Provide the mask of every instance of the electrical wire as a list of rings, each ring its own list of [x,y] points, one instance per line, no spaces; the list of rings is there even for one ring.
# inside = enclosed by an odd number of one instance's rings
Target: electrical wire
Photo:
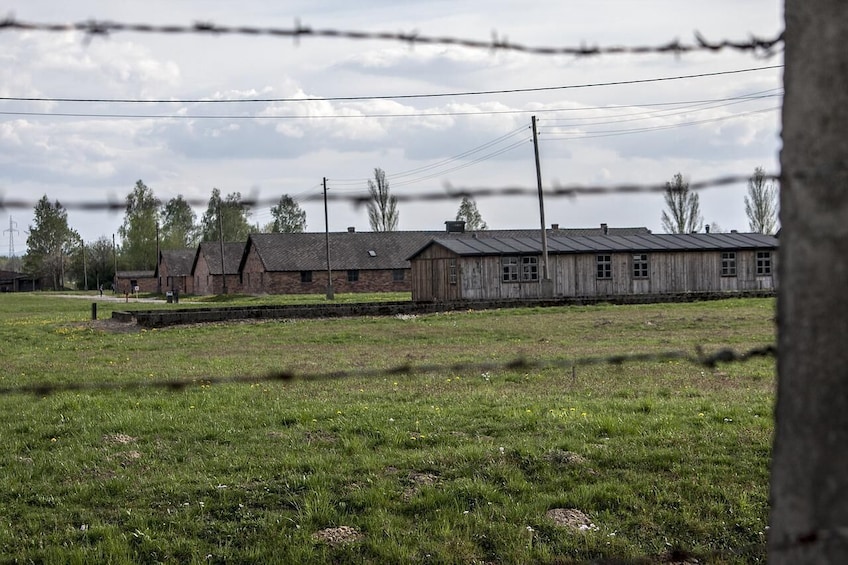
[[[356,101],[417,99],[472,96],[554,91],[563,90],[652,83],[697,78],[713,77],[783,68],[783,64],[769,66],[664,77],[554,86],[439,93],[390,95],[344,96],[287,98],[204,99],[130,99],[51,97],[20,97],[10,96],[0,97],[0,101],[48,102],[93,103],[151,104],[158,103],[194,104],[217,103],[276,103],[281,102],[292,103],[322,101]]]

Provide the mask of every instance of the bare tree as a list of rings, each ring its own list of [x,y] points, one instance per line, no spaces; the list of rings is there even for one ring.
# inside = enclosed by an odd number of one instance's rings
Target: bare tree
[[[666,190],[664,197],[668,210],[662,213],[662,226],[667,233],[689,233],[701,231],[703,225],[703,218],[700,213],[699,200],[699,194],[690,191],[688,182],[684,181],[682,175],[678,172],[671,181],[666,183]]]
[[[777,221],[777,207],[778,192],[774,184],[766,180],[764,171],[762,167],[757,167],[753,175],[748,182],[748,193],[745,197],[745,210],[749,220],[749,227],[751,232],[771,235],[775,232]]]
[[[382,231],[395,231],[397,228],[399,214],[397,210],[397,201],[396,197],[390,195],[390,187],[383,170],[379,168],[375,168],[374,173],[374,180],[368,180],[368,189],[372,200],[368,203],[369,222],[372,230],[377,232]]]

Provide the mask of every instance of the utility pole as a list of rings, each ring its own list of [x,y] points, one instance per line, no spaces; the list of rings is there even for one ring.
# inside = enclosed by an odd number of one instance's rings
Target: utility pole
[[[218,206],[219,235],[220,247],[221,259],[222,281],[222,292],[225,296],[227,292],[226,273],[225,268],[224,247],[223,230],[223,223],[221,211],[222,211],[221,206],[219,201]]]
[[[542,298],[551,298],[553,295],[553,285],[549,275],[548,258],[548,250],[546,232],[546,225],[544,203],[539,154],[536,120],[536,116],[532,116],[531,120],[534,148],[536,172],[539,202],[541,227],[542,255]]]
[[[327,268],[327,286],[326,297],[329,301],[334,299],[334,294],[332,282],[332,275],[330,259],[329,229],[328,220],[327,191],[327,178],[323,176],[323,197],[324,205],[325,227],[326,260]]]
[[[155,270],[158,274],[157,279],[157,293],[160,294],[162,293],[161,282],[161,272],[159,272],[160,250],[160,229],[158,221],[156,223],[156,251]]]
[[[9,252],[8,257],[11,259],[14,255],[14,233],[21,233],[15,228],[18,223],[13,221],[10,214],[9,223],[9,228],[3,231],[9,233]]]
[[[114,232],[112,235],[113,253],[114,268],[113,283],[113,293],[118,293],[117,276],[117,257],[116,250],[115,237]]]
[[[83,261],[84,275],[84,289],[88,291],[87,274],[87,266],[86,257],[85,244],[83,239],[81,237],[80,241]]]

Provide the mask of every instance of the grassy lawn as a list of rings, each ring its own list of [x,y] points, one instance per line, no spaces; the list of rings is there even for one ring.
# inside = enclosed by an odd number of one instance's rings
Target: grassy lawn
[[[187,326],[147,331],[118,331],[90,322],[90,303],[42,294],[0,295],[1,389],[43,383],[150,383],[182,378],[197,384],[173,392],[162,388],[69,392],[39,396],[11,393],[0,395],[0,563],[494,563],[669,562],[689,557],[711,563],[764,562],[775,360],[759,359],[709,369],[679,361],[646,361],[527,371],[504,368],[512,359],[563,360],[636,353],[750,348],[775,342],[773,299],[731,300],[673,305],[601,306],[464,312],[413,317],[274,321]],[[204,377],[261,376],[280,369],[308,375],[460,362],[500,364],[501,368],[484,372],[437,371],[292,381],[205,385]],[[101,320],[126,303],[100,303]],[[582,529],[560,523],[565,516]]]

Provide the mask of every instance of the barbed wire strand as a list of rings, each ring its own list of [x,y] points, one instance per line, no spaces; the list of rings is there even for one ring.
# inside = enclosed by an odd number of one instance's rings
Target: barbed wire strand
[[[18,386],[0,387],[0,396],[19,394],[42,396],[63,392],[87,392],[150,389],[177,391],[199,386],[230,384],[251,384],[298,381],[323,381],[360,378],[365,379],[411,376],[434,373],[447,374],[479,373],[503,371],[535,371],[604,365],[620,366],[631,363],[679,361],[706,368],[713,369],[722,364],[745,362],[757,358],[776,358],[776,345],[766,345],[739,352],[726,347],[708,355],[699,347],[692,353],[680,351],[670,351],[654,353],[640,353],[570,359],[535,360],[519,357],[503,362],[464,362],[445,364],[405,364],[384,369],[372,368],[309,373],[301,373],[291,370],[282,370],[260,375],[244,375],[163,380],[107,382],[42,383]]]
[[[480,187],[455,187],[449,183],[444,183],[444,190],[414,193],[401,193],[392,196],[399,202],[410,202],[456,200],[467,197],[476,199],[494,197],[538,197],[538,188],[517,186],[496,188]],[[669,189],[667,183],[649,184],[626,183],[617,185],[554,185],[543,190],[544,196],[552,198],[587,196],[606,196],[620,194],[663,193]],[[126,201],[118,198],[108,198],[104,200],[98,200],[63,202],[59,200],[62,207],[68,210],[89,211],[121,211],[126,209]],[[688,186],[690,190],[697,191],[749,182],[751,175],[728,175],[707,180],[690,182]],[[326,200],[336,202],[347,202],[355,206],[362,206],[371,201],[371,197],[363,186],[363,194],[338,193],[328,192]],[[14,198],[7,198],[0,192],[0,210],[31,209],[37,205],[36,201]],[[276,205],[279,201],[279,195],[271,197],[249,197],[241,200],[240,205],[249,208]],[[208,205],[208,199],[198,198],[183,198],[191,207],[203,207]],[[324,195],[316,193],[299,199],[300,202],[323,201]],[[773,181],[780,181],[783,177],[779,174],[764,174],[763,179]],[[157,204],[162,205],[162,201],[157,199]]]
[[[401,42],[411,45],[445,45],[496,51],[511,51],[537,55],[564,55],[581,57],[604,55],[633,54],[681,54],[700,51],[711,52],[726,50],[755,53],[767,56],[773,55],[777,46],[784,43],[783,31],[773,38],[760,38],[752,35],[746,40],[728,40],[710,41],[698,32],[694,32],[694,43],[685,43],[677,39],[658,45],[628,46],[596,46],[592,45],[570,46],[530,46],[512,42],[494,31],[490,40],[485,41],[446,36],[430,36],[421,34],[417,31],[403,32],[393,32],[328,29],[317,29],[302,25],[297,20],[291,28],[220,25],[209,22],[199,22],[189,25],[130,23],[102,20],[92,20],[69,23],[43,23],[18,20],[10,15],[0,21],[0,30],[59,32],[81,31],[90,38],[108,36],[113,33],[124,32],[163,34],[195,34],[215,36],[228,35],[261,36],[292,38],[297,43],[302,38],[337,38],[351,40],[372,40]]]

